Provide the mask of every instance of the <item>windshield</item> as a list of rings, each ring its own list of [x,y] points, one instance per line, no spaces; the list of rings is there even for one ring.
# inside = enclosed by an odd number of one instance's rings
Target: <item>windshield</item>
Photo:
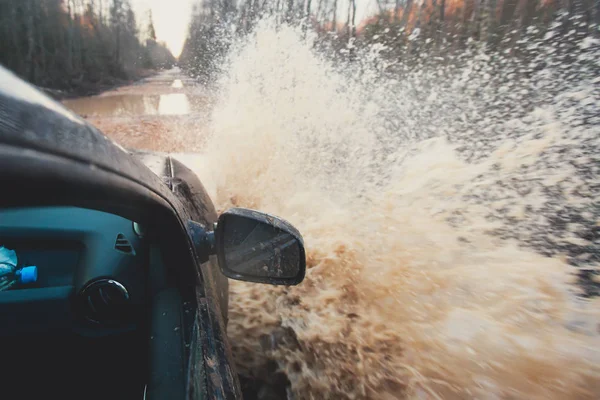
[[[170,153],[196,172],[220,212],[234,206],[258,209],[293,222],[305,237],[307,261],[306,281],[294,288],[274,288],[231,281],[228,333],[239,372],[268,386],[272,383],[297,398],[477,398],[562,399],[595,397],[600,383],[600,270],[600,186],[597,181],[600,167],[600,10],[598,1],[482,0],[179,0],[7,0],[0,2],[0,62],[130,150]],[[35,250],[20,250],[30,263],[39,263]]]

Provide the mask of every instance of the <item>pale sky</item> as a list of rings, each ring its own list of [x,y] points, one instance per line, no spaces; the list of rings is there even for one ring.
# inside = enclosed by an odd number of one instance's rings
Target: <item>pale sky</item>
[[[182,50],[187,34],[190,18],[192,5],[199,0],[132,0],[131,3],[136,11],[138,23],[145,29],[147,22],[147,14],[148,10],[152,10],[154,24],[157,40],[165,42],[175,57],[179,56]],[[377,10],[374,0],[356,0],[357,4],[357,24],[364,18],[375,13]],[[339,1],[338,12],[340,20],[344,21],[348,4],[344,1]]]
[[[179,56],[183,47],[187,34],[192,7],[194,0],[132,0],[132,4],[136,11],[138,22],[145,28],[147,21],[147,11],[152,9],[152,14],[157,40],[165,42],[175,57]]]

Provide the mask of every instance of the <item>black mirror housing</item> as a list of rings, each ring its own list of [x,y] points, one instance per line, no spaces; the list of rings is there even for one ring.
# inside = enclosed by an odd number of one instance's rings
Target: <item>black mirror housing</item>
[[[295,227],[283,219],[250,209],[240,208],[232,208],[220,215],[215,232],[215,247],[221,272],[229,278],[245,281],[278,285],[297,285],[304,279],[306,268],[306,259],[303,238]]]

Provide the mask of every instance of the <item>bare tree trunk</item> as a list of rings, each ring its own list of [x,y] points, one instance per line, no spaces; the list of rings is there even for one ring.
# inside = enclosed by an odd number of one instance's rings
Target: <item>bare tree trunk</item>
[[[442,26],[444,25],[445,15],[445,0],[441,0],[440,3],[439,14],[440,22]]]
[[[351,30],[351,37],[354,38],[356,37],[356,8],[357,10],[356,4],[356,0],[350,0],[352,5],[352,11]]]
[[[120,64],[121,52],[121,42],[120,38],[121,34],[121,28],[120,24],[118,24],[116,30],[116,48],[115,53],[116,65]]]
[[[46,60],[46,49],[45,47],[43,30],[39,26],[37,30],[38,36],[38,41],[39,53],[41,69],[43,71],[47,71]],[[45,15],[40,15],[40,20],[43,21],[45,20]]]
[[[521,8],[521,12],[519,14],[521,15],[520,22],[521,31],[525,32],[526,28],[531,22],[534,17],[538,7],[538,0],[523,0]]]
[[[331,31],[336,32],[337,32],[337,0],[334,0],[333,5],[333,9],[332,24]]]
[[[457,35],[451,35],[454,37],[452,46],[452,50],[455,51],[458,47],[462,47],[467,40],[469,36],[469,0],[464,0],[462,4],[462,8],[460,11],[460,17],[457,18],[458,22],[456,28]]]
[[[424,10],[425,6],[425,1],[423,1],[419,7],[418,5],[416,20],[414,28],[412,32],[420,32],[421,21],[422,11]],[[420,39],[416,38],[415,37],[416,40],[409,40],[407,44],[407,47],[406,51],[408,55],[412,54],[412,52],[414,48],[417,43],[415,41]],[[420,37],[421,33],[419,33]],[[404,32],[408,33],[407,31]]]
[[[425,8],[425,1],[422,1],[421,6],[418,8],[416,22],[415,28],[419,28],[420,30],[421,23],[421,19],[423,11]]]
[[[27,0],[26,26],[27,32],[27,57],[26,55],[27,74],[29,81],[32,82],[37,83],[36,78],[37,78],[35,60],[34,62],[35,46],[35,40],[34,17],[34,11],[33,0]]]
[[[13,25],[12,29],[10,29],[12,33],[12,39],[14,48],[17,50],[17,53],[20,57],[21,53],[20,44],[18,32],[18,27],[17,29],[18,24],[17,11],[17,7],[15,3],[11,3],[12,7],[11,8],[12,25]]]
[[[317,6],[315,15],[315,19],[318,24],[320,20],[320,13],[322,4],[322,0],[319,0],[317,4]]]
[[[85,42],[84,31],[81,20],[81,16],[83,16],[84,12],[84,0],[79,0],[78,4],[74,3],[78,10],[78,17],[76,21],[76,25],[77,29],[76,32],[77,34],[75,58],[76,68],[77,73],[82,77],[84,69],[84,48],[86,44]]]
[[[483,23],[481,29],[481,41],[489,44],[494,40],[495,32],[496,12],[497,0],[489,0],[487,9],[483,17]]]
[[[321,12],[323,8],[323,2],[327,0],[319,0],[317,7],[316,18],[316,19],[318,23],[321,21]]]
[[[348,37],[349,39],[351,36],[351,14],[352,2],[349,0],[348,1],[347,18],[346,25],[346,29]]]
[[[399,17],[400,1],[401,0],[395,0],[395,5],[394,14],[393,18],[394,22],[398,22]],[[379,6],[379,3],[378,4]]]
[[[486,6],[485,0],[474,0],[474,9],[471,20],[472,21],[471,25],[470,34],[471,37],[481,40],[482,38],[482,25],[484,13],[482,11]]]
[[[410,14],[412,10],[413,0],[406,0],[406,4],[404,9],[403,12],[401,24],[405,29],[405,34],[407,34],[407,31],[406,26],[409,20]]]
[[[517,51],[516,44],[520,37],[522,32],[524,32],[524,26],[527,22],[526,13],[527,15],[527,6],[528,0],[517,0],[513,13],[510,20],[506,20],[508,14],[509,10],[505,13],[505,8],[509,2],[505,2],[503,6],[503,13],[502,15],[505,20],[502,22],[504,31],[504,34],[510,37],[509,51],[512,56]]]
[[[507,27],[511,25],[511,22],[518,7],[520,2],[519,0],[504,0],[502,6],[502,11],[500,19],[500,23],[503,27]]]
[[[71,74],[73,67],[73,22],[72,13],[71,0],[67,0],[67,5],[69,24],[67,36],[67,64],[68,74]]]
[[[439,9],[439,17],[437,37],[437,42],[438,52],[443,46],[443,42],[445,38],[445,12],[446,0],[440,0]]]
[[[469,1],[471,0],[464,0],[462,4],[462,10],[461,23],[463,27],[467,27],[468,26],[468,22],[470,15],[468,14],[469,8]]]

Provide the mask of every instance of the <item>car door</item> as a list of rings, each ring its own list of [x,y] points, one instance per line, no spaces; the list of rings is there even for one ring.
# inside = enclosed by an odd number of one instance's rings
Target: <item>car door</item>
[[[179,206],[176,210],[182,220],[186,221],[186,233],[193,244],[192,249],[194,255],[197,286],[195,292],[195,318],[190,328],[190,359],[188,375],[188,399],[203,398],[230,399],[241,398],[241,392],[226,334],[226,328],[228,301],[228,279],[220,272],[216,256],[210,254],[204,235],[217,221],[217,215],[214,207],[203,186],[195,174],[180,162],[170,157],[164,157],[154,154],[142,154],[138,152],[136,156],[146,163],[161,164],[155,171],[160,173],[170,189],[179,201]]]

